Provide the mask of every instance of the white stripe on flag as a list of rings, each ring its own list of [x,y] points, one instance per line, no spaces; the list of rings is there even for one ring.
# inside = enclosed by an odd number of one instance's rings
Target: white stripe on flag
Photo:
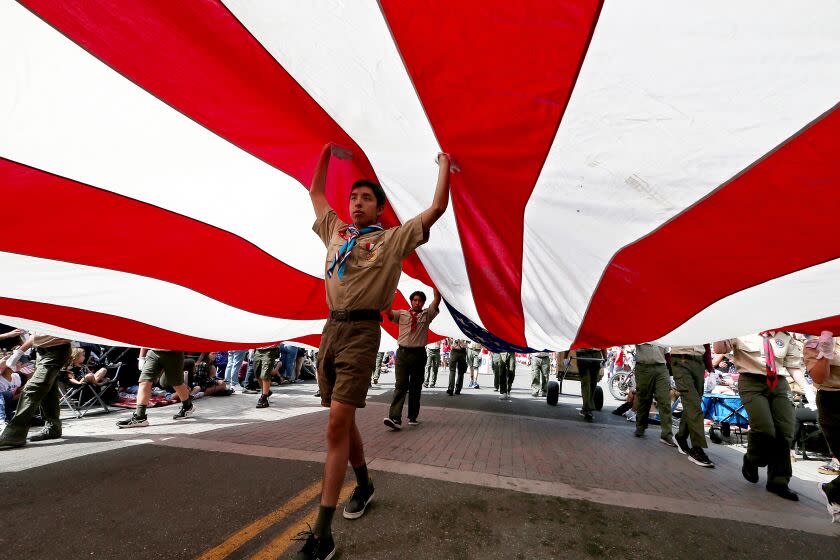
[[[421,212],[431,203],[437,176],[434,157],[440,149],[382,15],[375,2],[332,3],[303,1],[289,2],[223,0],[233,13],[331,117],[350,135],[365,152],[378,176],[399,219],[405,221]],[[435,225],[428,243],[418,249],[418,254],[431,277],[441,286],[444,297],[461,312],[481,325],[472,295],[452,206]]]
[[[251,313],[225,304],[182,286],[139,275],[4,252],[0,252],[0,270],[7,271],[0,276],[0,293],[4,297],[70,307],[127,318],[163,329],[200,338],[237,343],[261,342],[287,339],[322,332],[325,320],[288,320]]]
[[[573,340],[603,270],[617,250],[650,232],[716,188],[837,103],[840,79],[836,61],[840,60],[840,4],[831,0],[809,1],[807,9],[796,3],[776,3],[771,10],[760,0],[734,2],[715,0],[696,8],[668,0],[606,2],[578,81],[541,175],[526,209],[522,292],[527,342],[534,348],[565,348]],[[664,275],[668,257],[696,255],[699,261],[709,249],[696,239],[686,239],[684,255],[662,255]],[[736,215],[749,209],[720,209]],[[666,310],[638,310],[661,313]]]
[[[0,75],[16,77],[14,82],[5,81],[0,89],[0,154],[4,157],[191,217],[239,235],[290,266],[323,279],[325,247],[311,229],[315,218],[306,189],[299,182],[203,128],[106,66],[17,3],[3,2],[0,6]]]

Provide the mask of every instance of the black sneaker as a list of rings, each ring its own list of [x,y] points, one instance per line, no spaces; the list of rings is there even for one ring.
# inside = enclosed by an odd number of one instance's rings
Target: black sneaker
[[[372,482],[369,482],[368,487],[364,488],[357,486],[354,490],[350,498],[346,504],[343,511],[343,517],[347,519],[356,519],[362,516],[365,512],[367,506],[371,501],[374,495],[374,486]]]
[[[688,437],[686,436],[681,437],[678,435],[674,437],[674,439],[677,445],[677,449],[681,454],[685,455],[689,455],[691,448],[688,443]]]
[[[408,424],[410,426],[415,426],[419,425],[420,422],[416,419],[409,419]]]
[[[257,394],[261,391],[259,391],[255,389],[245,388],[247,389],[243,389],[242,392],[244,394]]]
[[[265,395],[261,395],[258,400],[256,406],[259,409],[269,407],[269,404],[268,399]]]
[[[189,407],[182,406],[178,413],[172,416],[174,420],[184,419],[192,415],[195,411],[195,407],[191,402]]]
[[[701,447],[690,448],[688,455],[688,459],[693,463],[699,466],[709,468],[713,468],[715,467],[714,463],[710,460]]]
[[[677,442],[676,444],[673,437],[671,434],[665,434],[660,437],[660,443],[664,444],[668,446],[678,448]]]
[[[330,560],[335,556],[336,549],[332,535],[327,535],[317,538],[310,530],[301,533],[292,540],[301,541],[305,541],[303,548],[297,554],[295,558],[302,560]]]
[[[642,429],[636,428],[636,429],[634,432],[634,436],[638,438],[643,438],[645,437],[645,433],[644,429]]]
[[[447,390],[446,393],[449,396],[453,396],[453,391],[451,390]]]
[[[389,427],[392,431],[401,431],[401,419],[395,419],[388,417],[383,420],[385,426]]]
[[[146,416],[140,417],[133,413],[129,419],[121,420],[116,423],[117,427],[121,429],[128,428],[135,428],[146,427],[149,425],[148,420]]]

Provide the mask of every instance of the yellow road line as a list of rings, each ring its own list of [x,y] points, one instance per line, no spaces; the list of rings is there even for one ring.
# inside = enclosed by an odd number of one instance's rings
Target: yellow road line
[[[306,513],[306,514],[250,557],[250,560],[275,560],[280,556],[293,544],[301,544],[292,540],[297,534],[308,529],[307,523],[313,524],[318,511],[317,506]],[[338,502],[339,507],[349,498],[356,485],[355,479],[342,486]]]
[[[321,481],[319,480],[307,487],[275,510],[248,525],[235,533],[215,547],[204,552],[196,560],[220,560],[228,556],[262,531],[275,524],[304,506],[311,500],[320,494],[321,488]]]

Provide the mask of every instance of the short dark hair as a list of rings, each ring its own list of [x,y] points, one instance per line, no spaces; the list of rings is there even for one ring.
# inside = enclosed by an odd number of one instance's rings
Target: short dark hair
[[[424,304],[427,300],[427,297],[424,292],[420,291],[414,291],[410,296],[409,301],[413,300],[415,296],[419,296],[422,300]]]
[[[368,187],[374,192],[378,207],[386,205],[386,195],[383,188],[376,183],[365,179],[361,179],[353,183],[351,187],[351,192],[356,189],[362,187]]]

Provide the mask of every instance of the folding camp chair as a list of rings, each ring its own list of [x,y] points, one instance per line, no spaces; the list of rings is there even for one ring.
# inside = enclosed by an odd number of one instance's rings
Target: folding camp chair
[[[823,458],[828,447],[818,422],[818,416],[816,412],[808,408],[802,407],[795,408],[796,429],[793,442],[794,454],[800,453],[803,460],[809,460],[807,448],[809,444],[813,444],[811,451]]]
[[[709,430],[709,436],[712,441],[717,444],[724,442],[721,436],[730,437],[731,427],[734,426],[740,444],[743,444],[743,430],[748,427],[748,417],[746,409],[738,395],[728,395],[712,393],[704,393],[701,403],[701,409],[705,418],[714,421]]]
[[[94,405],[99,404],[102,409],[105,413],[109,413],[110,410],[104,397],[107,390],[116,385],[122,365],[123,363],[109,364],[104,367],[117,368],[114,376],[105,382],[97,384],[89,383],[84,383],[79,385],[69,384],[63,382],[59,382],[60,404],[67,407],[75,414],[77,418],[82,418],[89,412]]]

